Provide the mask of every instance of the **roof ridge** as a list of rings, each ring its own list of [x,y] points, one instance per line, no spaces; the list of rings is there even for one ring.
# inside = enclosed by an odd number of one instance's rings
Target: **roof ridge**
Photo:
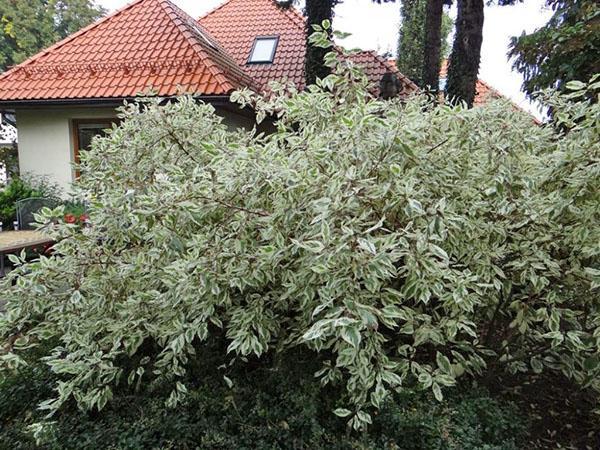
[[[275,0],[257,0],[260,1],[270,1],[277,8],[285,9],[292,12],[290,13],[296,16],[305,23],[305,18],[295,6],[291,5],[285,8],[276,4]],[[224,2],[217,6],[198,18],[197,21],[199,22],[204,19],[236,0],[225,0]],[[297,22],[284,11],[283,14],[292,24],[303,30],[305,26],[301,26]],[[246,1],[253,1],[251,0],[243,0]]]
[[[499,96],[503,96],[497,89],[488,82],[479,77],[479,73],[476,80],[483,85],[492,92],[490,93]]]
[[[197,20],[198,21],[210,15],[211,15],[228,4],[234,0],[227,0],[225,1],[219,5],[213,8],[204,14],[200,16]]]
[[[294,21],[291,17],[284,13],[287,19],[291,21],[295,25],[297,25],[299,29],[305,30],[306,26],[306,20],[304,16],[292,5],[291,5],[285,9],[290,10],[291,10],[293,15],[296,15],[298,19],[302,20],[303,24],[303,26],[301,26]],[[276,5],[276,7],[280,7],[278,6]]]
[[[356,50],[356,53],[359,54],[370,53],[375,55],[381,57],[377,52],[377,51],[370,49],[360,49],[360,48]],[[349,50],[352,51],[352,49]]]
[[[8,70],[0,74],[0,79],[2,79],[16,71],[21,69],[25,66],[61,47],[76,38],[86,33],[118,15],[138,4],[146,0],[135,0],[130,3],[103,17],[97,20],[77,31],[71,34],[47,48],[35,54]]]
[[[372,54],[379,63],[383,66],[389,69],[391,68],[387,62],[387,61],[384,56],[380,55],[377,50],[367,50],[367,52]]]
[[[402,73],[396,65],[392,65],[390,62],[395,60],[386,57],[382,55],[376,50],[370,49],[364,50],[360,49],[360,50],[349,53],[350,60],[354,56],[369,56],[386,72],[395,74],[411,91],[420,91],[420,89],[412,80]]]
[[[388,71],[393,71],[395,74],[400,76],[405,83],[409,84],[413,89],[420,90],[420,88],[409,78],[403,73],[399,69],[396,65],[390,66],[387,61],[388,61],[384,56],[379,54],[376,50],[369,50],[374,56],[377,61]]]
[[[190,23],[199,26],[196,20],[179,8],[169,0],[157,0],[161,7],[165,12],[172,19],[174,24],[192,48],[203,57],[206,63],[206,67],[217,80],[223,85],[227,85],[229,90],[234,89],[233,85],[229,81],[221,68],[217,65],[199,42],[186,33],[190,31],[185,23],[179,23],[177,19],[182,22],[184,18],[190,19]],[[210,40],[205,37],[208,44],[216,48],[217,41],[208,33]],[[218,50],[225,52],[219,46]],[[204,32],[204,27],[200,31]]]

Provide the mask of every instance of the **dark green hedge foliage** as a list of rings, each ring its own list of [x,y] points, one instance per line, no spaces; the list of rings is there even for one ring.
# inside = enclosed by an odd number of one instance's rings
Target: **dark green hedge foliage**
[[[174,410],[165,409],[164,400],[169,390],[156,388],[151,392],[132,394],[121,393],[102,413],[82,413],[73,407],[52,418],[56,423],[45,445],[37,447],[27,428],[30,424],[43,419],[43,414],[36,410],[37,403],[50,396],[49,387],[52,376],[44,366],[36,365],[0,382],[0,449],[20,450],[37,448],[48,449],[237,449],[417,449],[506,450],[517,449],[525,433],[525,427],[514,406],[500,403],[481,390],[453,392],[441,404],[425,393],[400,393],[383,408],[366,435],[347,435],[344,420],[329,413],[335,406],[330,399],[339,398],[336,392],[317,389],[306,373],[314,368],[299,358],[295,363],[280,363],[277,369],[260,367],[231,374],[234,384],[230,390],[217,371],[199,370],[194,374],[197,380],[186,404]]]
[[[47,182],[41,178],[14,178],[2,189],[0,189],[0,220],[3,224],[3,229],[6,230],[12,229],[13,223],[16,219],[16,202],[27,198],[44,197],[56,198],[59,193],[57,187]]]

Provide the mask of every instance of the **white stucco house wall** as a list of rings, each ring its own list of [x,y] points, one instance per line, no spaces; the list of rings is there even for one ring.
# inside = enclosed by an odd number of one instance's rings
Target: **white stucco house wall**
[[[75,177],[75,172],[73,164],[75,160],[75,143],[73,142],[74,124],[77,119],[114,118],[115,112],[114,108],[66,107],[46,107],[44,108],[20,108],[15,110],[18,123],[19,145],[19,166],[21,173],[30,174],[46,177],[56,183],[64,192],[68,192],[71,184]]]
[[[110,126],[110,122],[116,120],[118,104],[101,106],[79,105],[63,106],[47,105],[43,107],[18,107],[14,109],[17,120],[19,140],[18,144],[19,160],[19,166],[21,174],[30,174],[43,177],[57,184],[63,193],[68,194],[72,183],[77,177],[74,163],[77,161],[78,140],[78,127]],[[224,117],[224,123],[234,128],[241,127],[252,127],[254,120],[252,116],[246,113],[227,110],[215,105],[216,111]]]

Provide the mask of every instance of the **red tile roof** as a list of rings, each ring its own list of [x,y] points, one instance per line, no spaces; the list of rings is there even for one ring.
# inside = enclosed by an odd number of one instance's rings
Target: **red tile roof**
[[[305,39],[305,20],[294,7],[279,6],[274,0],[228,0],[221,5],[199,19],[200,24],[207,28],[211,33],[230,53],[239,65],[262,86],[266,85],[269,81],[287,79],[295,84],[300,88],[304,88],[304,64],[306,48]],[[274,59],[273,64],[259,64],[247,63],[255,38],[261,36],[280,36]]]
[[[419,91],[418,86],[408,78],[398,71],[396,67],[388,64],[386,59],[379,55],[374,51],[363,51],[356,53],[352,53],[348,55],[348,59],[363,69],[369,80],[370,85],[374,87],[374,91],[378,96],[379,83],[385,73],[390,72],[396,74],[400,81],[402,86],[402,90],[399,94],[402,98]]]
[[[238,88],[245,86],[254,87],[253,81],[207,31],[193,19],[167,0],[137,0],[129,5],[70,36],[10,70],[0,76],[0,101],[36,99],[130,98],[143,91],[152,91],[163,96],[175,95],[183,91],[206,95],[225,95]]]
[[[503,98],[503,96],[499,92],[482,80],[478,78],[476,84],[476,92],[473,104],[476,106],[485,104],[488,100]],[[440,78],[446,78],[448,70],[448,60],[444,59],[442,62],[440,70]]]
[[[301,89],[305,84],[304,70],[306,49],[305,34],[305,19],[294,6],[280,6],[273,0],[228,0],[198,20],[229,51],[239,65],[263,87],[270,81],[288,79]],[[379,81],[386,72],[395,73],[403,84],[405,94],[418,90],[417,86],[399,72],[397,68],[388,66],[385,60],[373,51],[352,54],[349,59],[363,67],[373,87],[374,94],[378,95]],[[272,65],[247,63],[255,40],[258,36],[279,36],[279,42]]]
[[[223,96],[243,86],[261,90],[269,81],[287,79],[295,83],[301,90],[304,86],[305,44],[305,18],[293,7],[280,6],[273,0],[229,0],[203,17],[198,23],[168,0],[136,0],[127,6],[74,34],[36,55],[0,76],[0,103],[24,100],[120,99],[150,92],[165,96],[186,92],[210,96]],[[348,58],[365,69],[373,88],[373,93],[378,95],[379,81],[386,72],[395,72],[403,85],[403,95],[419,90],[414,84],[374,52],[353,53]],[[270,64],[251,64],[248,60],[254,41],[257,36],[279,36],[274,62]]]
[[[477,79],[476,86],[476,94],[474,100],[474,106],[485,104],[488,100],[497,99],[504,98],[502,94],[481,79]],[[448,60],[444,59],[442,62],[440,69],[440,79],[447,78],[448,66]],[[391,67],[396,67],[396,59],[388,59],[387,62]]]

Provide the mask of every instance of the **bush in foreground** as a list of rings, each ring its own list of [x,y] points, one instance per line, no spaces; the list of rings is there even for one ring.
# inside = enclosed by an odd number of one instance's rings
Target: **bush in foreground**
[[[50,339],[59,341],[43,359],[60,378],[55,396],[42,405],[53,412],[72,399],[83,409],[104,409],[118,388],[160,383],[173,387],[166,405],[183,403],[190,391],[186,376],[202,348],[219,345],[213,365],[222,366],[225,383],[240,366],[277,366],[277,360],[300,348],[311,353],[317,375],[306,382],[325,384],[337,393],[334,412],[355,429],[366,427],[393,392],[428,389],[439,401],[459,377],[475,378],[503,373],[522,374],[555,372],[600,391],[599,219],[600,191],[599,103],[568,105],[562,98],[554,98],[554,115],[568,133],[534,125],[530,117],[501,102],[470,110],[446,107],[428,109],[427,99],[417,97],[405,103],[375,101],[368,96],[363,74],[332,59],[335,72],[306,93],[277,90],[268,101],[242,91],[235,96],[243,104],[254,102],[260,117],[276,114],[276,131],[268,136],[226,129],[211,107],[186,97],[165,106],[132,104],[122,109],[122,123],[83,157],[81,190],[89,200],[90,229],[59,223],[50,228],[57,240],[54,255],[15,269],[0,288],[0,299],[7,300],[7,313],[0,321],[0,339],[7,342],[1,362],[8,371],[22,364],[21,351]],[[576,89],[597,91],[599,82]],[[46,220],[63,211],[45,211]]]

